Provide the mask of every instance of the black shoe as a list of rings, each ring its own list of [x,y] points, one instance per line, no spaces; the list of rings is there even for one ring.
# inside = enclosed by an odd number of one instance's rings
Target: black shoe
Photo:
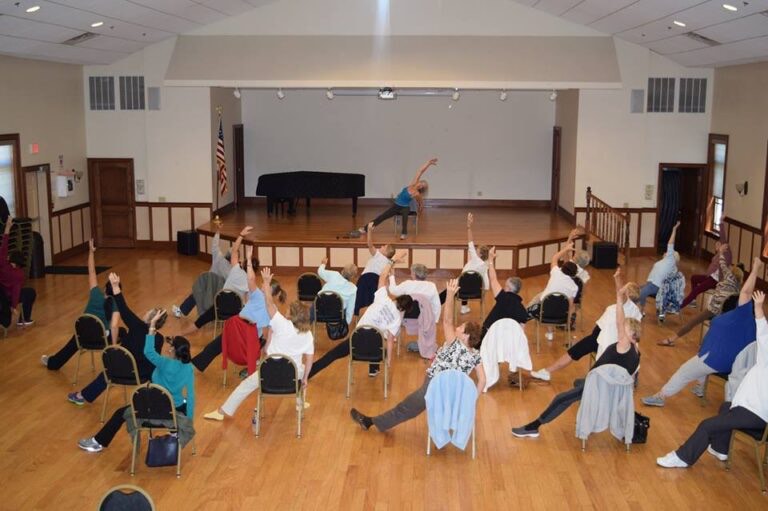
[[[534,438],[539,437],[539,432],[537,428],[529,428],[527,425],[522,427],[512,429],[512,433],[515,437],[522,438],[529,437]]]
[[[369,367],[368,376],[372,378],[378,376],[378,375],[380,371],[379,369],[370,369]]]
[[[367,430],[374,424],[371,418],[362,414],[353,407],[350,411],[350,415],[353,420],[358,423],[363,430]]]

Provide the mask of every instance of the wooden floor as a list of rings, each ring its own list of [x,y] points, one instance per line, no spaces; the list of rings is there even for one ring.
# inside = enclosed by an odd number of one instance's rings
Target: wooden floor
[[[348,245],[351,240],[347,236],[349,232],[360,227],[380,214],[386,207],[360,206],[356,217],[351,216],[351,208],[347,205],[332,205],[312,204],[310,215],[302,202],[295,216],[276,216],[268,217],[264,206],[242,208],[222,216],[222,237],[234,239],[245,224],[255,227],[248,239],[256,243],[321,243],[332,245],[336,242]],[[528,208],[480,207],[473,210],[475,220],[473,231],[477,244],[489,243],[508,246],[566,237],[573,226],[561,216],[545,208]],[[465,245],[467,208],[455,207],[427,208],[419,220],[418,235],[411,219],[409,227],[408,245]],[[395,234],[392,220],[387,220],[376,229],[374,239],[376,243],[399,241]],[[198,226],[198,230],[212,234],[216,227],[209,222]],[[366,242],[363,236],[359,241],[360,246],[364,246]]]
[[[432,510],[563,509],[767,509],[768,501],[760,492],[753,453],[739,443],[731,472],[707,454],[690,470],[657,469],[654,459],[679,446],[700,420],[715,413],[723,394],[720,384],[712,385],[710,404],[703,407],[688,390],[669,400],[666,408],[640,409],[652,418],[648,444],[635,446],[629,454],[608,432],[592,436],[584,453],[574,435],[575,407],[543,429],[540,439],[513,439],[509,429],[533,419],[553,397],[586,372],[586,359],[555,375],[551,385],[532,385],[522,393],[501,383],[479,398],[477,421],[478,458],[449,447],[425,457],[426,418],[422,416],[385,434],[363,431],[348,418],[351,405],[372,414],[386,410],[421,383],[425,366],[415,355],[403,353],[394,363],[389,400],[382,399],[381,377],[371,381],[360,366],[351,399],[344,398],[346,364],[339,362],[311,381],[308,398],[311,403],[300,440],[294,437],[295,413],[292,400],[268,399],[260,439],[251,434],[250,417],[254,399],[247,400],[234,419],[221,424],[202,420],[202,414],[219,406],[231,389],[223,389],[216,361],[205,374],[196,373],[197,457],[184,449],[181,479],[176,480],[173,468],[150,469],[139,462],[136,477],[129,476],[130,442],[122,430],[108,449],[96,455],[82,452],[75,442],[96,432],[103,398],[81,408],[66,402],[75,361],[54,373],[40,367],[39,355],[56,351],[70,336],[74,319],[81,312],[87,293],[87,277],[58,275],[33,282],[39,294],[34,327],[0,342],[0,480],[0,509],[17,510],[92,510],[105,490],[120,483],[135,483],[149,490],[160,510],[321,509],[428,509]],[[195,275],[207,268],[203,262],[168,251],[98,250],[97,263],[111,265],[123,278],[128,303],[137,311],[177,303],[186,294]],[[695,331],[676,349],[656,347],[655,341],[670,332],[646,318],[640,383],[636,398],[655,392],[681,363],[695,352]],[[594,270],[585,297],[585,330],[592,328],[594,320],[613,297],[611,272]],[[542,354],[533,356],[537,369],[564,353],[562,333],[550,344],[544,343]],[[652,260],[637,256],[628,272],[630,277],[645,276]],[[527,300],[542,288],[545,276],[525,279],[523,294]],[[210,327],[192,339],[195,351],[204,345],[211,332]],[[179,330],[185,322],[170,318],[165,334]],[[322,335],[316,341],[318,354],[328,349],[330,342]],[[702,266],[684,261],[685,274]],[[86,363],[80,385],[92,376]],[[283,276],[283,283],[292,288],[296,278]],[[121,392],[114,392],[111,405],[118,406]],[[534,340],[534,325],[526,326],[530,340]],[[82,257],[69,264],[85,264]]]

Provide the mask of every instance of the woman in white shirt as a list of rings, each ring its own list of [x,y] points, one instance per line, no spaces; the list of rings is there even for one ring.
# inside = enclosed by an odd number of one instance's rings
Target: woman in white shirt
[[[578,267],[574,262],[570,261],[570,255],[574,248],[574,242],[568,242],[564,248],[552,256],[550,267],[550,277],[544,290],[534,298],[528,308],[529,315],[533,318],[537,318],[539,314],[541,303],[546,296],[553,293],[559,293],[563,294],[568,298],[569,304],[569,318],[573,310],[573,300],[578,293],[578,287],[573,278],[577,275]],[[546,336],[547,340],[551,340],[554,338],[553,327],[548,326]],[[559,261],[564,258],[568,260],[560,268]]]
[[[681,447],[657,459],[657,464],[666,468],[686,468],[696,463],[700,456],[706,451],[719,460],[724,461],[728,460],[731,433],[735,429],[764,430],[768,421],[768,346],[768,323],[764,315],[763,304],[765,297],[764,292],[754,291],[753,296],[757,334],[757,351],[756,364],[749,371],[738,388],[731,403],[725,402],[721,407],[718,415],[702,421],[694,432]]]

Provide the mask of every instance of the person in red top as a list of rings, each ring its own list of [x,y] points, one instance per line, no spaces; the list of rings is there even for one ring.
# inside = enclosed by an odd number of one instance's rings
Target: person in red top
[[[15,320],[18,326],[27,326],[32,325],[32,308],[36,298],[36,290],[23,286],[25,278],[23,254],[15,250],[8,254],[9,236],[13,222],[10,216],[6,223],[0,247],[0,290],[10,304],[11,312],[10,325]],[[23,315],[19,315],[19,304],[21,303]]]

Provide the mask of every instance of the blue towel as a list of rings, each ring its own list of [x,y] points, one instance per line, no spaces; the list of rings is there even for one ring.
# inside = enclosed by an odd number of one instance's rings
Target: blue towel
[[[425,397],[428,420],[429,433],[437,448],[442,448],[449,442],[464,451],[474,427],[477,395],[476,385],[464,372],[457,370],[444,370],[433,377],[430,383]]]

